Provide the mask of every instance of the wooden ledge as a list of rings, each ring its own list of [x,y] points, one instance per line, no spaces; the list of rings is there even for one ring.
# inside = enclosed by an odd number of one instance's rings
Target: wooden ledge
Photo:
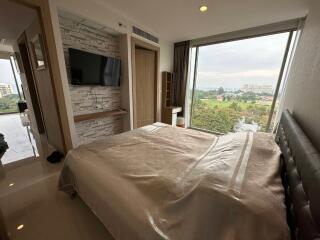
[[[95,119],[105,117],[109,117],[114,116],[123,115],[127,114],[127,111],[120,109],[116,109],[118,110],[112,110],[100,112],[93,113],[80,115],[74,116],[74,122],[78,122]]]
[[[168,110],[168,111],[172,112],[172,114],[181,112],[182,111],[182,107],[174,106],[168,106],[170,107],[166,107],[164,108]]]

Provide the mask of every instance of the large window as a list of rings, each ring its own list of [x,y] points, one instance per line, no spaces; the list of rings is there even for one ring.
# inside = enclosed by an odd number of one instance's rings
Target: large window
[[[194,80],[191,82],[190,121],[190,127],[220,133],[247,131],[270,131],[274,123],[274,117],[278,107],[279,99],[282,93],[282,74],[286,66],[286,61],[287,57],[290,53],[293,37],[296,31],[289,31],[280,33],[237,40],[195,47],[192,50],[191,74]]]

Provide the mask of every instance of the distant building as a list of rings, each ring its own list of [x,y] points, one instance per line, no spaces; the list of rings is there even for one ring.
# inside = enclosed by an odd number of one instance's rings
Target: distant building
[[[243,85],[243,86],[241,90],[244,92],[251,92],[259,94],[263,93],[272,94],[273,94],[274,91],[272,85],[262,85],[250,84],[247,84]]]
[[[216,98],[217,101],[223,101],[224,100],[224,96],[222,95],[217,95]]]
[[[0,98],[4,97],[8,95],[13,94],[13,90],[11,84],[8,84],[0,83]]]

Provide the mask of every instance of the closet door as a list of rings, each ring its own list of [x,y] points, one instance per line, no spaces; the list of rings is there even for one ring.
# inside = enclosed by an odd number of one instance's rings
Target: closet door
[[[156,55],[155,51],[145,49],[141,48],[135,48],[135,63],[136,85],[136,115],[135,113],[136,118],[137,128],[154,123],[155,121],[155,117],[156,89]]]

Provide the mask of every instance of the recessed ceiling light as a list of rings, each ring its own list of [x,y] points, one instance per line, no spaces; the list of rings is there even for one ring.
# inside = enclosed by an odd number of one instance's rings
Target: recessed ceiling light
[[[14,183],[10,183],[9,186],[10,187],[14,186]]]
[[[18,226],[17,225],[17,230],[22,230],[24,227],[24,225],[22,224]]]
[[[205,5],[201,5],[203,6],[200,6],[199,10],[202,12],[206,12],[208,9],[209,8]]]

